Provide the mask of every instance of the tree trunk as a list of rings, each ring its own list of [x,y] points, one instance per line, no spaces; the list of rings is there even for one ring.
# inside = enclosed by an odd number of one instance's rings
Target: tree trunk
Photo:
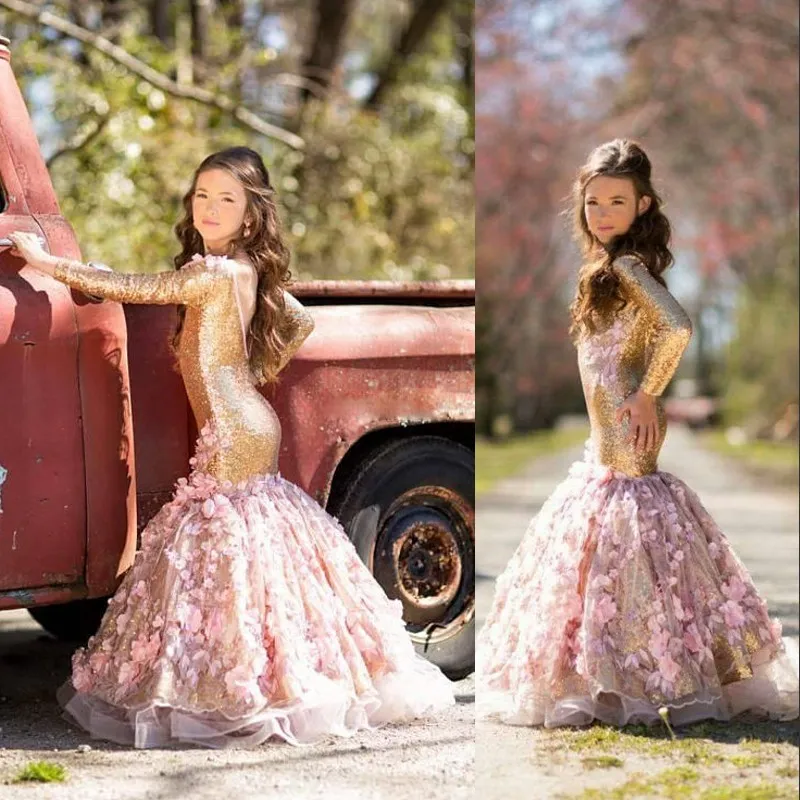
[[[243,0],[218,0],[218,4],[223,13],[227,23],[230,28],[243,28],[244,18]]]
[[[389,58],[380,73],[376,85],[364,104],[366,108],[374,109],[379,105],[385,93],[395,81],[400,69],[411,54],[418,49],[433,26],[440,13],[447,7],[449,0],[417,0],[411,19],[401,35]]]
[[[203,61],[207,58],[208,29],[210,6],[209,0],[190,0],[191,30],[191,52],[197,68],[197,61]]]
[[[125,13],[123,0],[103,0],[101,13],[102,15],[102,28],[114,28],[123,20]],[[107,37],[114,42],[118,42],[118,33]]]
[[[339,62],[346,28],[354,7],[354,0],[316,0],[316,25],[311,47],[303,65],[303,76],[318,85],[323,92],[329,89],[334,71]],[[301,105],[305,104],[313,93],[307,86],[301,90]]]
[[[458,41],[457,46],[462,68],[462,82],[464,93],[464,104],[469,116],[469,135],[473,142],[475,141],[475,99],[474,44],[473,40],[474,20],[474,7],[471,0],[460,0],[456,17]],[[475,161],[475,149],[473,148],[470,154],[471,167],[474,171]]]
[[[170,24],[169,15],[169,7],[172,0],[151,0],[150,5],[150,21],[151,33],[164,44],[168,44],[173,35]]]
[[[69,8],[69,16],[74,23],[84,28],[89,28],[85,12],[85,6],[78,0],[71,0]],[[76,57],[76,62],[83,67],[89,67],[90,63],[88,55],[85,49],[81,46],[78,51]]]

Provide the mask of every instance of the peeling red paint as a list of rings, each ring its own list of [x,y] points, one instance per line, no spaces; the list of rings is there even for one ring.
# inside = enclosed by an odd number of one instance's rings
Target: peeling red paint
[[[281,419],[283,432],[279,466],[283,475],[324,503],[337,465],[352,446],[369,432],[444,422],[474,423],[474,308],[436,308],[396,305],[339,305],[333,300],[331,305],[311,307],[316,330],[281,375],[278,388],[263,392]],[[167,341],[176,321],[172,307],[126,306],[136,453],[139,508],[148,520],[158,507],[146,497],[167,497],[178,478],[186,473],[196,433],[188,402]]]

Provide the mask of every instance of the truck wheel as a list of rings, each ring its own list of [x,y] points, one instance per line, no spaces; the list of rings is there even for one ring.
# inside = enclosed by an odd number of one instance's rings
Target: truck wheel
[[[62,604],[33,607],[28,609],[31,616],[49,633],[61,641],[85,644],[92,635],[97,631],[108,604],[108,598],[91,598]]]
[[[441,669],[452,680],[459,680],[474,672],[474,612],[475,590],[474,553],[474,456],[470,449],[443,437],[422,436],[389,442],[371,452],[356,469],[333,508],[360,555],[388,596],[401,601],[407,628],[417,651]]]

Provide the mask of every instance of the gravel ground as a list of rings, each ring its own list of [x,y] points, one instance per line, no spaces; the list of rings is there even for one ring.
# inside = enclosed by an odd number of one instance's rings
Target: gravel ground
[[[212,750],[196,747],[140,751],[93,740],[63,720],[53,695],[68,673],[71,648],[50,638],[24,611],[0,612],[0,798],[79,798],[83,800],[125,800],[251,798],[374,800],[416,800],[422,794],[431,800],[453,800],[473,797],[474,775],[474,685],[472,677],[455,684],[458,704],[441,717],[362,733],[347,739],[330,739],[312,746],[295,747],[281,743],[267,744],[252,750]],[[68,777],[63,783],[10,783],[27,763],[42,760],[64,766]]]

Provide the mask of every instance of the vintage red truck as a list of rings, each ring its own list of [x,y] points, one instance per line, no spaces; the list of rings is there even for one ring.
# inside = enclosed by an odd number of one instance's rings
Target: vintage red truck
[[[171,494],[177,479],[187,473],[197,430],[168,342],[177,311],[170,306],[127,306],[90,299],[35,271],[9,253],[7,234],[15,229],[38,233],[52,254],[82,258],[74,232],[61,213],[24,101],[11,69],[9,40],[0,37],[0,428],[0,609],[26,608],[43,627],[60,638],[81,641],[96,629],[106,601],[133,560],[139,531]],[[341,521],[360,554],[389,595],[401,599],[408,630],[418,649],[455,679],[471,673],[474,662],[474,281],[418,283],[313,281],[294,285],[293,291],[313,312],[316,330],[283,373],[278,389],[267,393],[284,425],[279,467],[283,476],[303,487]]]

